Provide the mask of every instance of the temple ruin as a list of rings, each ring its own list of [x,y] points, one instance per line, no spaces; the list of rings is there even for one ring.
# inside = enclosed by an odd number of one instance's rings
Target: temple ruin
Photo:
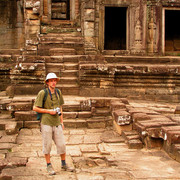
[[[180,162],[180,136],[179,131],[180,111],[177,107],[175,114],[171,108],[166,106],[134,107],[128,102],[134,100],[144,100],[154,102],[179,103],[180,99],[180,26],[177,20],[180,16],[180,0],[1,0],[0,6],[0,109],[4,114],[9,113],[10,117],[6,123],[1,123],[3,129],[9,135],[17,132],[17,129],[37,127],[36,114],[31,110],[35,95],[44,87],[44,80],[47,73],[52,72],[56,73],[60,80],[57,85],[64,95],[71,95],[76,97],[78,104],[69,104],[64,106],[65,116],[68,120],[70,128],[86,127],[91,128],[105,128],[109,126],[123,126],[120,131],[127,135],[122,130],[136,131],[134,135],[139,138],[130,145],[142,148],[144,144],[149,148],[156,147],[162,147],[177,160]],[[79,122],[77,118],[82,118]]]
[[[0,43],[1,65],[1,91],[5,90],[10,97],[16,94],[35,94],[42,88],[45,75],[48,71],[53,71],[64,80],[61,85],[61,89],[68,93],[85,96],[105,96],[124,97],[142,99],[159,100],[175,102],[179,102],[179,59],[180,43],[179,26],[176,22],[176,18],[180,17],[180,1],[175,1],[133,0],[120,0],[116,1],[108,0],[33,0],[2,0],[0,7],[1,11],[0,22],[0,35],[1,39]],[[71,76],[67,79],[66,75]]]

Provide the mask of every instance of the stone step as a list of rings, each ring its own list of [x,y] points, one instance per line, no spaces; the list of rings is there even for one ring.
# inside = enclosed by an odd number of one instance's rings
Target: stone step
[[[140,141],[140,137],[137,131],[133,130],[131,131],[122,131],[122,134],[121,134],[123,138],[124,138],[126,143],[127,143],[129,149],[141,149],[143,148],[143,144],[141,140]]]
[[[62,28],[63,27],[74,27],[75,25],[74,26],[74,21],[68,20],[51,20],[50,23],[52,26],[57,26]]]
[[[57,84],[57,89],[58,87],[61,91],[63,95],[79,95],[79,86],[75,84]]]
[[[46,60],[46,63],[79,63],[79,61],[87,59],[87,56],[85,55],[62,55],[58,56],[41,56],[41,59],[42,57],[45,62]],[[31,57],[27,58],[29,59],[26,58],[26,60],[31,59],[33,58]],[[38,58],[37,56],[36,60]]]
[[[140,65],[147,64],[152,64],[152,65],[156,64],[160,65],[161,64],[163,65],[168,64],[168,65],[172,64],[176,65],[174,64],[180,64],[180,57],[176,56],[177,57],[173,56],[169,57],[170,56],[158,57],[160,56],[156,57],[144,56],[143,57],[139,56],[123,56],[115,55],[117,56],[111,55],[105,55],[104,57],[107,62],[110,63],[118,63],[127,64],[125,65],[130,64],[142,64]]]
[[[21,55],[22,53],[23,52],[19,49],[0,49],[0,54],[3,55]]]
[[[45,26],[46,25],[42,26],[41,27],[41,32],[42,34],[55,33],[61,33],[65,34],[68,33],[68,34],[70,33],[75,36],[81,36],[81,29],[76,27],[69,27],[53,26],[47,26],[49,25]]]
[[[78,77],[78,70],[67,70],[65,71],[61,71],[61,77]]]
[[[84,127],[92,129],[97,128],[105,128],[109,126],[112,126],[112,122],[111,124],[112,119],[105,118],[97,119],[95,118],[81,119],[77,118],[79,119],[64,119],[64,123],[65,127],[70,128],[86,128]]]
[[[60,84],[78,84],[78,78],[76,77],[61,77],[59,82],[57,83]]]
[[[77,42],[82,43],[83,43],[83,37],[79,36],[72,36],[69,34],[48,34],[46,35],[40,36],[40,43],[46,43],[44,44],[48,43],[46,44],[51,43],[49,44],[55,43],[55,44],[57,43],[62,44],[60,43],[70,42],[79,43]]]
[[[47,74],[49,72],[55,72],[53,73],[58,72],[65,70],[63,71],[70,70],[78,70],[78,66],[79,67],[77,63],[46,63]]]
[[[9,135],[16,134],[18,129],[18,124],[15,120],[9,119],[0,119],[0,130],[4,130],[8,136]]]
[[[68,55],[75,55],[76,54],[76,50],[72,48],[53,48],[48,51],[50,51],[50,55],[52,56],[56,55],[54,56],[61,55],[65,55],[63,54]]]
[[[51,48],[73,48],[77,50],[84,50],[83,47],[84,49],[84,44],[83,42],[65,41],[66,42],[62,41],[44,41],[46,42],[41,42],[38,46],[38,51],[47,50]]]
[[[27,111],[31,110],[33,105],[32,102],[14,102],[7,105],[7,110],[11,112],[18,111]]]

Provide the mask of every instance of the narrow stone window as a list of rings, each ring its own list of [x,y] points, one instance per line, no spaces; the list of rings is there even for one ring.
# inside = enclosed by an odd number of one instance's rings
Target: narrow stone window
[[[51,13],[51,17],[52,19],[56,19],[69,20],[70,18],[70,0],[52,0]]]
[[[180,26],[177,20],[180,18],[180,10],[165,10],[165,49],[166,53],[171,54],[175,53],[175,52],[180,54]]]
[[[126,50],[126,31],[127,31],[126,27],[127,11],[127,7],[105,7],[105,37],[104,49],[107,50]]]

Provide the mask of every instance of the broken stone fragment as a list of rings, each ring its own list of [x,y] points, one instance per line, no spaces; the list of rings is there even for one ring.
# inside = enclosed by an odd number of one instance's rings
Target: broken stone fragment
[[[131,121],[131,117],[130,114],[126,111],[119,110],[115,110],[113,113],[114,119],[117,123],[119,125],[125,125],[130,124],[132,120]]]
[[[176,106],[176,108],[174,114],[180,114],[180,106]]]
[[[7,135],[10,135],[18,133],[17,132],[17,122],[12,122],[10,123],[5,125],[5,131]]]

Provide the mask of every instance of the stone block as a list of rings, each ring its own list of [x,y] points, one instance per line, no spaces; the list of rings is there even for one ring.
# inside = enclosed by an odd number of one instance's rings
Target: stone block
[[[37,120],[37,115],[35,111],[16,111],[14,115],[15,115],[15,120],[18,121],[32,121]]]
[[[91,134],[91,136],[87,135],[84,136],[84,143],[87,144],[97,144],[101,143],[100,135],[101,136],[100,134]]]
[[[174,112],[174,114],[180,114],[180,106],[176,106],[176,108]]]
[[[174,131],[171,131],[167,132],[166,136],[167,134],[167,140],[169,144],[173,144],[180,143],[180,131],[176,131],[178,130]]]
[[[101,155],[110,155],[110,152],[106,151],[103,145],[104,144],[99,144],[98,147],[98,149]]]
[[[92,117],[92,113],[87,111],[86,112],[84,111],[82,112],[78,112],[78,118],[91,118]]]
[[[104,120],[100,120],[96,119],[98,120],[90,119],[88,120],[87,121],[87,127],[90,128],[94,129],[95,128],[106,128],[106,122]]]
[[[16,102],[18,103],[11,103],[7,105],[7,110],[12,111],[27,111],[32,110],[32,102],[18,102],[20,103]]]
[[[164,140],[168,140],[166,139],[167,137],[167,133],[171,131],[178,131],[179,130],[180,132],[180,126],[166,126],[161,128],[160,137],[164,139]]]
[[[150,117],[145,113],[134,113],[132,116],[133,122],[135,122],[145,120],[150,120]]]
[[[87,21],[94,21],[95,17],[95,13],[94,9],[86,9],[85,8],[84,17],[86,20]]]
[[[16,144],[10,143],[0,143],[0,150],[11,150],[15,145],[16,147]]]
[[[112,131],[105,131],[101,136],[101,141],[107,143],[120,143],[124,142],[124,140],[119,134],[119,133]]]
[[[84,25],[84,35],[87,37],[94,37],[94,22],[85,22]]]
[[[39,128],[40,130],[40,121],[24,121],[24,128],[32,128],[30,129],[35,128]]]
[[[126,105],[120,101],[114,101],[112,102],[111,103],[111,111],[114,111],[118,109],[125,110],[126,110]]]
[[[63,117],[66,119],[76,119],[78,115],[78,113],[76,112],[63,112]]]
[[[130,114],[126,111],[119,110],[115,110],[113,113],[114,120],[116,121],[118,125],[126,125],[130,124],[132,120],[131,121],[131,117]]]
[[[97,145],[91,145],[93,144],[89,145],[80,145],[81,152],[84,153],[94,153],[98,152],[98,150]]]
[[[138,139],[130,139],[132,140],[128,140],[127,145],[128,143],[128,148],[131,149],[142,149],[143,147],[143,143]]]
[[[7,135],[10,135],[18,133],[17,132],[17,122],[11,122],[5,125],[5,131]]]
[[[94,107],[98,108],[103,107],[105,107],[105,99],[96,98],[92,98],[91,101],[91,106]]]
[[[129,105],[129,102],[127,98],[120,98],[120,99],[122,102],[123,103],[127,105]]]
[[[119,126],[116,121],[113,121],[113,129],[119,133],[121,135],[123,131],[131,131],[132,129],[132,124],[127,125]]]

